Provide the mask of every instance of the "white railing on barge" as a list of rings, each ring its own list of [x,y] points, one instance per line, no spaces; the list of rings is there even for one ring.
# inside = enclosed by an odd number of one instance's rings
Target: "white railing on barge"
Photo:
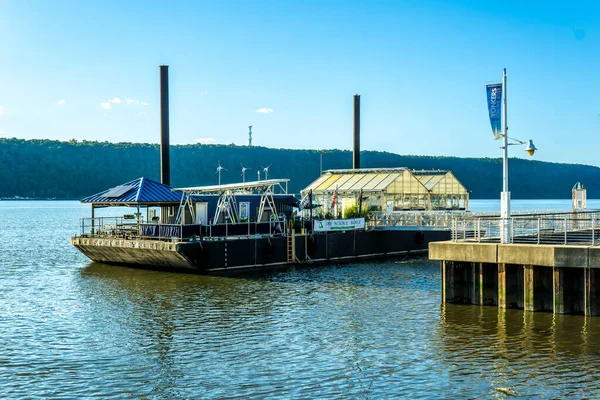
[[[600,211],[595,211],[520,214],[513,215],[506,222],[509,235],[509,243],[515,243],[559,245],[589,245],[594,246],[600,244]],[[501,224],[505,221],[497,215],[490,216],[465,215],[455,217],[452,221],[452,229],[451,240],[457,242],[471,241],[479,242],[500,243]]]
[[[206,225],[192,224],[167,224],[155,222],[144,222],[143,219],[138,220],[124,217],[97,217],[95,218],[80,218],[80,237],[88,237],[116,238],[133,239],[170,240],[195,240],[200,237],[205,240],[216,239],[232,236],[247,237],[256,235],[261,236],[277,234],[285,235],[285,228],[282,232],[275,227],[279,226],[287,227],[287,218],[282,218],[270,221],[258,222],[247,222],[235,224],[223,223]]]
[[[390,212],[370,212],[367,222],[368,227],[375,229],[406,228],[416,227],[425,229],[430,228],[444,228],[451,229],[453,219],[460,216],[463,216],[468,212],[464,211],[394,211]]]

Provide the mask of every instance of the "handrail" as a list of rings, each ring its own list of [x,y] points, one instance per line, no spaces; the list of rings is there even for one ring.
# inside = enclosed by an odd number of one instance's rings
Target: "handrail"
[[[507,220],[497,217],[493,218],[487,217],[456,216],[451,224],[452,228],[451,240],[457,242],[470,241],[496,243],[500,243],[500,233],[504,229],[508,229],[509,235],[509,243],[549,244],[576,245],[597,245],[599,232],[597,228],[600,217],[600,211],[587,211],[583,212],[572,212],[566,213],[562,212],[524,215],[515,215]],[[502,223],[506,225],[503,229]]]
[[[272,221],[256,222],[246,222],[233,224],[229,223],[222,223],[206,225],[194,224],[181,224],[143,223],[136,220],[126,220],[122,217],[98,217],[94,218],[80,218],[80,236],[91,237],[116,238],[139,238],[165,240],[176,238],[181,240],[203,238],[209,239],[231,236],[249,237],[253,235],[286,235],[285,231],[276,230],[273,226],[286,226],[287,218],[279,218]]]

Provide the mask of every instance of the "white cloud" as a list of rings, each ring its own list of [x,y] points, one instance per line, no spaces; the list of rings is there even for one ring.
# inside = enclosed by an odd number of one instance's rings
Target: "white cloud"
[[[64,105],[66,101],[64,100],[66,99],[60,99],[62,100],[58,100],[57,103],[58,104],[60,105]]]
[[[202,96],[208,95],[208,92],[206,91],[202,92],[199,94]]]
[[[100,107],[106,110],[112,109],[112,105],[124,104],[125,106],[134,105],[148,106],[148,103],[146,102],[134,99],[123,99],[116,97],[113,98],[100,103]],[[61,104],[65,104],[63,103],[58,103]],[[137,112],[136,115],[138,115]]]
[[[263,113],[268,114],[274,112],[274,110],[270,108],[261,108],[255,111],[258,113]]]
[[[135,116],[141,116],[147,114],[147,111],[142,111],[134,113]]]
[[[0,105],[0,116],[3,116],[4,114],[5,109],[4,106]]]
[[[139,101],[141,100],[131,99],[125,99],[125,103],[128,105],[134,104],[132,105],[138,105],[147,106],[148,104],[147,102]]]
[[[217,143],[216,139],[212,138],[199,138],[198,140],[197,138],[195,142],[201,144],[215,144]]]

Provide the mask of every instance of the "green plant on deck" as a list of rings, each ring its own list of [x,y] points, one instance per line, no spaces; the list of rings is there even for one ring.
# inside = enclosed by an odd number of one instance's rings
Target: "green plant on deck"
[[[354,205],[349,207],[345,209],[345,218],[354,218],[363,217],[367,218],[370,211],[372,211],[370,207],[367,205],[363,204],[360,214],[358,211],[358,205]]]

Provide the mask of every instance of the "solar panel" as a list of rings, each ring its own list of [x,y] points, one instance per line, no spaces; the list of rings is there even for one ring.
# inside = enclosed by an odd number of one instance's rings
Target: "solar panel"
[[[120,185],[109,190],[103,197],[110,198],[115,198],[119,197],[128,192],[132,189],[134,188],[134,186],[126,185]]]

